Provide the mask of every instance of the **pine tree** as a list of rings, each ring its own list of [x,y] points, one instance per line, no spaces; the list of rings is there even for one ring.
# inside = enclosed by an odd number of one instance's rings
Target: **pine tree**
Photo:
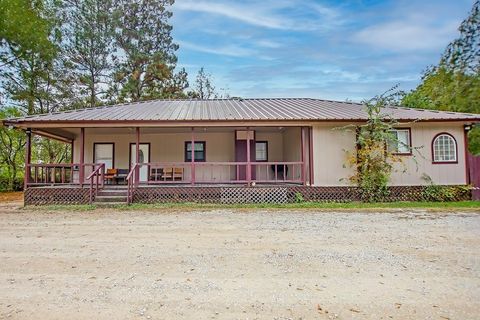
[[[117,91],[119,101],[136,101],[159,98],[172,95],[171,80],[176,77],[174,71],[177,60],[175,53],[179,46],[173,42],[171,33],[172,28],[169,23],[172,13],[169,8],[175,0],[114,0],[115,42],[119,49],[115,56]],[[181,95],[182,91],[177,93]]]
[[[95,107],[105,101],[104,100],[112,74],[113,34],[113,25],[112,12],[113,8],[111,0],[84,0],[80,1],[72,0],[68,0],[64,2],[65,22],[63,28],[65,32],[64,56],[68,67],[67,71],[71,72],[70,77],[76,89],[76,95],[81,98],[81,106]]]

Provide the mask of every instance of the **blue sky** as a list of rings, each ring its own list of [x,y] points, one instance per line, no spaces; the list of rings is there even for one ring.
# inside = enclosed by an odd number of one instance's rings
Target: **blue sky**
[[[348,99],[356,101],[371,97],[399,84],[401,89],[408,90],[416,86],[425,67],[436,63],[447,44],[458,35],[457,28],[471,8],[474,0],[432,0],[414,1],[398,0],[394,1],[366,0],[349,1],[281,0],[242,1],[238,0],[178,0],[173,7],[174,15],[172,19],[174,40],[180,45],[178,67],[185,67],[189,73],[191,84],[198,69],[203,66],[213,77],[217,88],[225,88],[231,96],[252,97],[307,97],[340,100]]]

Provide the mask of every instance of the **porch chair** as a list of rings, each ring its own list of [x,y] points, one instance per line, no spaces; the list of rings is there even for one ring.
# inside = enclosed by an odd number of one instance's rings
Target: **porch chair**
[[[183,172],[184,172],[183,168],[174,168],[173,173],[173,181],[175,181],[178,177],[181,182],[184,178]]]
[[[172,179],[173,179],[173,168],[169,167],[171,168],[164,168],[162,177],[164,181],[166,181]]]
[[[104,179],[106,184],[113,184],[114,181],[118,171],[117,169],[107,169],[105,176],[104,174]]]
[[[163,174],[163,180],[166,181],[168,180],[175,181],[177,180],[177,178],[181,181],[184,177],[183,172],[183,168],[165,168]]]

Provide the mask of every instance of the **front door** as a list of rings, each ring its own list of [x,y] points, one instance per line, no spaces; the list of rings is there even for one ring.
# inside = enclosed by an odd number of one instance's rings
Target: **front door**
[[[105,164],[105,170],[114,168],[114,144],[112,143],[94,143],[94,163],[99,164]]]
[[[235,162],[247,162],[247,145],[246,134],[250,134],[250,161],[253,162],[255,161],[255,139],[254,132],[247,133],[246,131],[236,131],[235,150]],[[240,166],[238,172],[237,180],[242,180],[240,181],[246,180],[246,166]],[[254,180],[256,175],[255,174],[255,166],[252,166],[251,173],[251,179]]]
[[[139,163],[146,163],[150,162],[150,144],[146,143],[140,143],[139,146]],[[139,178],[140,182],[144,182],[148,181],[148,170],[149,172],[148,166],[145,165],[140,167]],[[131,142],[130,147],[130,168],[135,164],[136,160],[136,144]]]

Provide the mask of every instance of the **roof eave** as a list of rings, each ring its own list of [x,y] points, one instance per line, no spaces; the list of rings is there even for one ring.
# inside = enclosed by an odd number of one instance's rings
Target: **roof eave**
[[[2,123],[5,126],[12,126],[18,128],[53,127],[94,127],[98,125],[103,125],[108,124],[113,127],[120,126],[150,126],[154,125],[161,126],[189,126],[202,124],[204,125],[221,126],[227,124],[231,125],[236,124],[244,127],[246,123],[260,123],[265,124],[272,123],[283,123],[287,124],[306,123],[339,122],[364,122],[366,119],[353,118],[347,119],[338,118],[340,119],[260,119],[242,120],[232,119],[210,120],[63,120],[59,121],[55,120],[44,120],[40,121],[24,120],[3,120]],[[446,118],[444,119],[398,119],[399,122],[462,122],[475,123],[480,122],[480,118]]]

